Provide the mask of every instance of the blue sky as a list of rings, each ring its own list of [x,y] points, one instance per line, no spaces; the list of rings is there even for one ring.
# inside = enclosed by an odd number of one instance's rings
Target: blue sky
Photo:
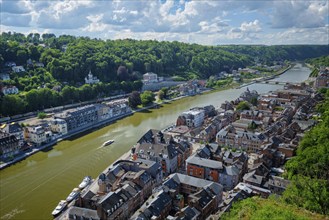
[[[0,24],[1,32],[6,31],[18,32],[26,34],[31,32],[46,33],[53,33],[57,35],[66,34],[81,36],[86,36],[104,39],[120,39],[124,38],[143,39],[153,39],[161,41],[178,41],[208,45],[235,44],[264,44],[268,45],[285,44],[329,44],[329,0],[310,1],[306,0],[256,0],[252,1],[240,0],[214,0],[210,1],[178,0],[171,1],[165,0],[146,0],[142,1],[126,0],[118,0],[114,1],[102,0],[0,0],[1,20]]]

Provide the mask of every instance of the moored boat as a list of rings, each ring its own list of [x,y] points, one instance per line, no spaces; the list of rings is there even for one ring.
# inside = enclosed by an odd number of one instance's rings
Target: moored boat
[[[73,190],[66,199],[67,202],[70,202],[78,197],[80,193],[80,189],[78,188],[74,188]]]
[[[81,190],[85,188],[86,186],[90,184],[92,180],[90,176],[86,176],[86,178],[85,176],[83,180],[79,185],[79,189],[81,189]]]
[[[67,205],[67,201],[63,200],[61,200],[53,211],[52,214],[54,217],[58,216],[64,209]]]

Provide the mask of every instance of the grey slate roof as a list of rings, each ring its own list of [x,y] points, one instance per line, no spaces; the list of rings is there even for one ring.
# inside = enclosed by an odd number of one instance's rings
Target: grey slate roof
[[[75,206],[71,206],[57,219],[60,220],[65,220],[69,219],[84,220],[86,219],[91,220],[100,220],[100,218],[98,215],[96,210],[88,209]]]
[[[186,207],[182,209],[183,214],[184,212],[184,217],[179,217],[176,219],[183,220],[190,220],[194,218],[197,218],[200,214],[200,212],[196,209],[194,207],[186,206]]]
[[[163,185],[168,187],[171,189],[176,189],[181,184],[183,184],[193,186],[197,188],[208,188],[210,189],[216,194],[220,193],[222,191],[222,187],[220,184],[210,181],[194,177],[183,174],[177,173],[173,174],[171,174],[168,179],[163,184]]]
[[[7,125],[8,127],[9,133],[12,133],[21,132],[22,130],[21,126],[17,123],[11,123]]]
[[[251,171],[253,172],[250,172],[246,174],[243,176],[243,180],[246,181],[260,185],[261,185],[262,181],[263,181],[263,177],[255,174],[256,171]]]
[[[214,169],[223,169],[223,167],[222,162],[217,161],[213,160],[207,159],[202,158],[195,155],[191,155],[186,161],[187,163],[196,165],[200,166],[207,167]]]
[[[145,142],[141,144],[138,147],[137,153],[147,155],[149,151],[151,157],[160,157],[160,153],[163,157],[169,157],[170,159],[174,158],[178,155],[178,151],[176,150],[174,145],[170,144],[169,145],[165,144],[159,144],[145,143]]]
[[[226,166],[225,169],[224,168],[226,174],[231,176],[235,176],[239,175],[240,170],[239,169],[236,165],[231,165],[233,166]]]

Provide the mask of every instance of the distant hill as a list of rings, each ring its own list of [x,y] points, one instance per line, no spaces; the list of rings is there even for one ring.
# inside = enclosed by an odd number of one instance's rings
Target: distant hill
[[[57,37],[52,34],[31,34],[26,37],[21,34],[16,34],[2,33],[0,39],[0,64],[2,68],[6,61],[14,61],[21,65],[26,65],[26,60],[30,58],[35,61],[41,61],[56,80],[73,84],[77,82],[82,82],[90,70],[103,82],[107,82],[121,80],[117,75],[118,67],[122,65],[127,67],[130,74],[130,79],[134,79],[133,72],[137,71],[141,73],[150,72],[154,72],[162,76],[172,76],[177,75],[186,78],[207,78],[212,75],[224,70],[229,70],[254,64],[255,60],[262,63],[272,64],[274,61],[297,60],[306,60],[304,59],[328,55],[329,45],[285,45],[275,46],[253,45],[204,46],[195,44],[188,44],[175,41],[173,42],[161,42],[150,40],[145,41],[128,39],[122,40],[107,40],[91,39],[87,37],[77,37],[65,35]]]

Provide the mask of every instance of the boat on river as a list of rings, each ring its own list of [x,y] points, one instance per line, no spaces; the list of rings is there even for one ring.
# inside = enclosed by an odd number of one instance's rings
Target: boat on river
[[[115,140],[109,140],[105,142],[104,141],[103,146],[105,146],[110,145],[115,142],[113,141]]]
[[[67,205],[67,201],[63,200],[61,200],[53,211],[52,214],[54,217],[58,216],[65,208]]]
[[[92,178],[90,176],[86,176],[79,185],[79,189],[83,190],[81,189],[83,189],[92,182]]]
[[[78,188],[74,188],[72,192],[70,193],[66,199],[67,202],[70,202],[78,197],[80,193],[80,189]]]

